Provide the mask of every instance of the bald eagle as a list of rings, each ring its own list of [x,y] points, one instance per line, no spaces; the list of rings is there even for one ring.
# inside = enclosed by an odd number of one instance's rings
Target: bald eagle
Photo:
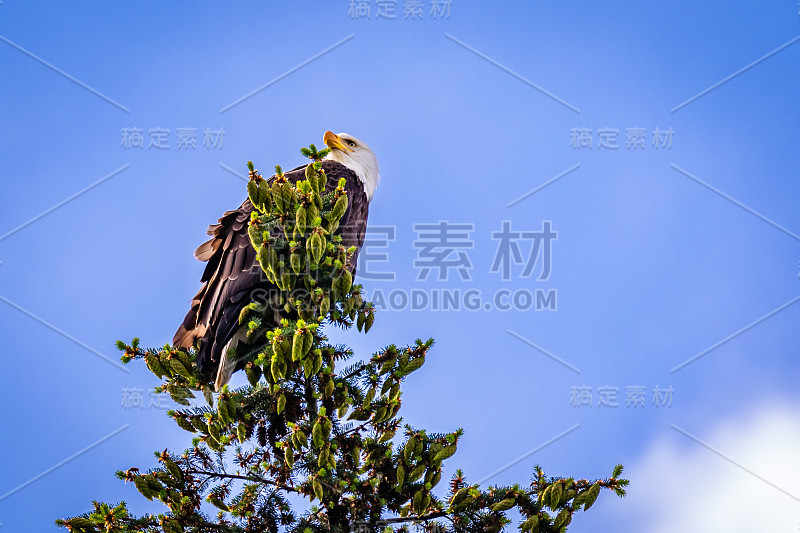
[[[208,263],[201,278],[202,286],[191,302],[191,307],[173,339],[173,345],[188,350],[194,347],[197,351],[196,362],[201,374],[208,379],[214,378],[216,391],[227,383],[234,372],[244,367],[247,359],[247,325],[239,326],[240,311],[256,298],[263,298],[269,294],[276,294],[278,290],[263,274],[247,232],[249,219],[254,208],[248,197],[237,210],[225,212],[216,224],[209,226],[207,233],[213,237],[198,247],[193,257]],[[322,139],[331,151],[321,164],[327,176],[326,193],[335,189],[340,179],[345,177],[348,196],[348,206],[337,231],[342,237],[344,247],[356,246],[357,250],[348,266],[355,273],[357,255],[365,236],[369,205],[380,179],[379,168],[376,156],[366,143],[346,133],[335,134],[328,130]],[[305,178],[305,164],[285,173],[289,181],[295,182]],[[276,310],[273,327],[278,325],[282,314]]]

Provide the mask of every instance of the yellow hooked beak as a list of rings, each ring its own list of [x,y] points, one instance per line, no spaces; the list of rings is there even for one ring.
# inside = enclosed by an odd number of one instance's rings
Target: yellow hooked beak
[[[324,135],[324,142],[328,148],[335,149],[340,149],[338,150],[353,152],[353,150],[348,147],[344,144],[339,136],[335,134],[331,131],[326,131]]]

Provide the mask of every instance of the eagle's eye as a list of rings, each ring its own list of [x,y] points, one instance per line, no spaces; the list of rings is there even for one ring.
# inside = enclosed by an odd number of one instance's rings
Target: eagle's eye
[[[352,146],[350,147],[355,147],[357,146],[355,142],[351,140],[347,140],[349,141],[346,141],[348,145]]]

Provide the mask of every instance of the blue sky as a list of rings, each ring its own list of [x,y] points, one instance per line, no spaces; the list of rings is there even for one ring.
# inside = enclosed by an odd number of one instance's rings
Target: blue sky
[[[370,18],[352,16],[348,1],[288,3],[49,3],[3,0],[0,4],[0,176],[0,375],[5,376],[0,476],[0,531],[54,531],[53,519],[88,510],[92,499],[127,500],[136,513],[159,510],[112,476],[115,469],[152,466],[155,449],[181,449],[190,441],[148,394],[157,381],[138,364],[120,370],[114,340],[140,336],[148,346],[169,342],[198,287],[202,266],[191,257],[208,224],[242,201],[246,160],[263,170],[302,164],[298,147],[321,142],[324,130],[345,131],[366,140],[380,159],[382,180],[370,210],[371,226],[394,228],[395,240],[372,251],[386,256],[371,271],[394,273],[395,281],[361,280],[372,294],[481,294],[487,304],[499,293],[555,294],[555,309],[383,309],[369,335],[331,332],[365,357],[382,346],[432,336],[438,341],[426,364],[404,387],[404,420],[432,430],[466,429],[459,453],[447,463],[475,482],[520,459],[485,483],[527,483],[537,462],[551,475],[605,476],[621,461],[631,481],[630,498],[603,497],[591,512],[574,520],[571,531],[672,531],[689,527],[731,531],[753,530],[749,515],[727,524],[727,510],[756,503],[775,530],[795,530],[800,520],[800,462],[787,444],[800,435],[797,392],[800,306],[800,233],[797,126],[800,115],[800,6],[795,2],[603,2],[450,2],[449,15],[433,16],[427,0],[420,16],[405,18],[406,0],[397,0],[394,19],[376,18],[380,2],[370,1]],[[418,225],[444,222],[472,228],[458,249],[469,258],[468,280],[449,269],[449,278],[420,280]],[[491,272],[504,220],[521,233],[540,231],[547,220],[555,232],[549,278],[539,280],[544,258],[538,257],[531,278],[515,263],[509,280]],[[143,148],[123,146],[125,130],[142,130]],[[671,405],[653,405],[654,390],[671,390]],[[195,148],[178,147],[179,133],[196,135]],[[643,405],[625,406],[629,395],[644,393]],[[149,145],[166,129],[165,149]],[[518,242],[526,261],[533,241]],[[726,491],[700,492],[717,481]],[[138,388],[144,405],[130,405]]]

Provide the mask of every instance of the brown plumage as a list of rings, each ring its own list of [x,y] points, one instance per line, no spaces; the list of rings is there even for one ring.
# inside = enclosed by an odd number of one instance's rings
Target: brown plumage
[[[186,349],[197,347],[197,364],[202,374],[208,378],[217,378],[217,388],[226,382],[232,372],[243,367],[246,362],[246,350],[239,350],[235,361],[224,363],[236,365],[217,377],[218,367],[230,342],[232,348],[245,339],[244,330],[239,332],[238,318],[242,309],[256,299],[264,300],[277,293],[277,288],[267,280],[261,269],[248,236],[247,228],[253,206],[248,198],[238,209],[227,212],[207,230],[212,238],[198,247],[193,255],[199,260],[208,262],[201,279],[203,285],[192,301],[190,309],[174,337],[173,345]],[[363,180],[355,171],[332,159],[321,162],[327,176],[326,193],[335,189],[340,178],[345,178],[348,197],[348,207],[336,232],[342,236],[344,246],[360,249],[365,235],[369,204]],[[284,174],[292,183],[304,178],[304,165]],[[354,273],[356,264],[356,255],[349,266]],[[280,319],[280,312],[275,312],[274,326]]]

